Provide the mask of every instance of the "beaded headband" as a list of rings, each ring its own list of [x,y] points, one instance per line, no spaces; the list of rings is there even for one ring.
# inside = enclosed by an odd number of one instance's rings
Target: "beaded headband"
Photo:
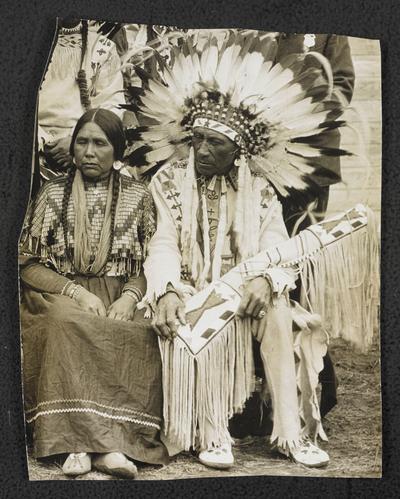
[[[266,122],[257,122],[257,117],[252,108],[243,106],[237,107],[232,106],[229,102],[229,98],[214,91],[209,92],[203,91],[200,95],[191,100],[188,106],[190,110],[186,115],[183,121],[186,129],[191,130],[195,126],[203,126],[224,134],[233,141],[240,147],[243,154],[250,155],[258,154],[268,147],[272,125]]]
[[[199,117],[195,119],[192,127],[203,127],[215,131],[224,135],[232,141],[240,146],[243,142],[242,137],[233,129],[223,123],[214,120],[210,118],[205,118]]]

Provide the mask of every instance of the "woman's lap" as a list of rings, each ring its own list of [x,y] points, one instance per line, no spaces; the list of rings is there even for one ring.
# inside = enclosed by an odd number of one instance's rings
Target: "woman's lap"
[[[77,451],[108,452],[119,450],[136,459],[151,462],[165,462],[164,448],[158,441],[162,410],[161,363],[156,335],[152,330],[149,321],[143,318],[143,312],[137,312],[133,322],[117,321],[82,311],[76,303],[64,296],[43,294],[30,290],[25,292],[21,310],[24,362],[24,386],[27,420],[35,424],[35,449],[38,456]]]

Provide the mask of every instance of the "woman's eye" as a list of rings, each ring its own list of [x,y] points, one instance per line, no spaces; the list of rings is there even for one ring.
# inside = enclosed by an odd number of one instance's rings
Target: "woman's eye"
[[[95,144],[98,146],[106,146],[107,144],[103,141],[99,140],[101,141],[95,141]]]

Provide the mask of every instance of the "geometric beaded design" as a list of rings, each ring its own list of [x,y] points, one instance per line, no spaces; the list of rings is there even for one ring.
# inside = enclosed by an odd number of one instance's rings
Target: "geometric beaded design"
[[[99,242],[105,213],[108,190],[108,185],[109,179],[105,179],[98,182],[85,182],[85,186],[87,209],[90,226],[90,231],[89,238],[92,255],[94,257]]]
[[[82,45],[82,34],[80,33],[75,33],[65,34],[61,32],[60,32],[58,36],[57,43],[59,45],[62,47],[75,48],[81,49]]]
[[[120,187],[118,207],[115,221],[114,236],[110,263],[116,262],[127,263],[134,261],[139,262],[144,260],[143,249],[154,233],[156,228],[154,206],[150,193],[143,184],[124,175],[120,175]],[[65,253],[64,237],[61,217],[62,211],[62,202],[66,181],[65,176],[48,181],[43,185],[31,207],[24,230],[22,241],[29,239],[36,248],[34,252],[44,260],[51,258],[55,259],[61,273],[67,263]],[[104,218],[107,195],[108,182],[94,182],[92,186],[85,182],[88,215],[91,226],[91,232],[89,236],[90,245],[94,256],[97,250]],[[70,196],[67,212],[68,236],[68,245],[73,252],[74,244],[74,233],[75,219],[72,195]]]

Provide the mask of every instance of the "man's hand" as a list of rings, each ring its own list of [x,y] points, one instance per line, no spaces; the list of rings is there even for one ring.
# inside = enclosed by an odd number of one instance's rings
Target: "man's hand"
[[[178,326],[186,324],[184,308],[184,303],[175,292],[168,292],[159,299],[152,324],[155,331],[160,337],[171,340],[177,335]]]
[[[134,317],[137,301],[132,297],[126,294],[122,294],[115,302],[111,304],[107,310],[107,317],[111,319],[117,320],[128,321],[132,321]]]
[[[84,288],[80,288],[75,298],[74,299],[82,309],[88,312],[104,317],[106,316],[106,309],[104,304],[101,299],[94,294],[88,291]]]
[[[46,144],[44,148],[45,155],[50,157],[50,158],[58,163],[60,167],[65,168],[72,164],[72,158],[69,151],[71,140],[70,135],[65,137],[59,138],[51,142]]]
[[[271,297],[271,290],[269,282],[263,277],[256,277],[247,283],[237,312],[237,315],[242,318],[247,317],[251,317],[254,319],[261,319],[259,315],[261,311],[266,311],[269,305]]]

